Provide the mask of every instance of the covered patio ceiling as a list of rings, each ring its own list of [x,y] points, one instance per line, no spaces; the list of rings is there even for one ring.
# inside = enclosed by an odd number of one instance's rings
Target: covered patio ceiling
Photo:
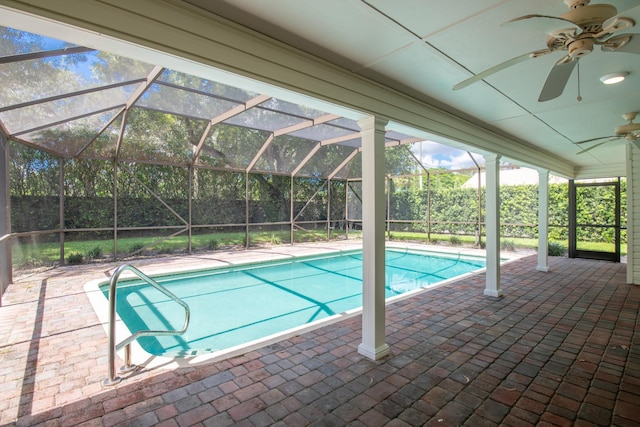
[[[627,124],[626,113],[640,111],[638,92],[640,85],[640,3],[636,0],[481,0],[469,1],[407,0],[327,0],[322,2],[229,0],[178,0],[184,9],[194,6],[227,19],[339,66],[358,76],[362,76],[443,109],[463,120],[470,120],[509,136],[517,146],[532,144],[538,153],[544,152],[572,167],[574,177],[592,178],[613,177],[625,174],[625,150],[630,142],[617,134],[617,127]],[[622,71],[628,77],[620,84],[604,85],[600,77]],[[594,42],[593,49],[574,49],[583,37]],[[562,49],[563,33],[571,34],[577,23],[585,28],[567,39]],[[607,48],[607,42],[626,39],[622,47]],[[553,82],[548,89],[553,95],[540,100],[543,87]],[[460,83],[472,77],[478,81],[455,91]],[[558,168],[548,159],[540,159],[549,169]],[[611,27],[612,22],[625,22]]]

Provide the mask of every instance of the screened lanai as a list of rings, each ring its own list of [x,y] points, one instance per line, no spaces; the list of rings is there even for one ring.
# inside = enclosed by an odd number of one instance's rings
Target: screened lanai
[[[175,253],[172,243],[179,239],[180,254],[229,246],[228,234],[234,236],[233,246],[250,247],[264,242],[271,244],[363,237],[363,354],[375,360],[389,352],[384,339],[384,297],[384,239],[400,233],[420,232],[430,243],[435,232],[454,236],[471,236],[471,244],[487,249],[487,296],[500,297],[499,266],[498,172],[501,157],[486,151],[475,155],[458,144],[446,163],[437,154],[443,147],[403,124],[280,89],[207,68],[199,75],[14,29],[2,27],[0,67],[11,83],[0,97],[0,117],[4,157],[2,173],[8,185],[3,189],[5,204],[2,235],[3,289],[10,283],[14,267],[69,264]],[[487,172],[486,193],[479,181],[468,192],[434,202],[435,189],[448,196],[481,169]],[[542,236],[546,245],[546,229],[538,234],[537,192],[534,206],[520,206],[520,212],[535,213],[530,223],[517,225],[531,237]]]
[[[148,253],[151,246],[155,255],[172,251],[161,243],[176,237],[187,238],[180,252],[216,248],[219,244],[215,237],[216,233],[242,233],[236,244],[247,247],[261,238],[271,243],[291,243],[313,239],[345,239],[362,231],[362,151],[360,115],[347,111],[347,115],[330,112],[346,110],[297,95],[297,102],[105,52],[14,29],[2,27],[0,67],[8,83],[0,95],[0,126],[8,148],[4,170],[11,196],[11,227],[4,231],[2,239],[12,244],[14,268],[48,263],[73,263],[79,261],[67,243],[74,241],[106,241],[110,244],[86,248],[84,259],[123,259]],[[387,233],[404,230],[425,232],[430,240],[431,230],[475,235],[477,244],[483,231],[482,199],[478,182],[464,221],[450,221],[431,213],[429,190],[440,182],[431,178],[445,172],[450,176],[459,175],[456,186],[484,167],[484,157],[458,149],[446,165],[435,160],[442,145],[389,129],[385,133],[387,188]],[[416,208],[401,207],[403,194],[409,187],[418,187],[425,195]],[[143,236],[149,239],[143,244],[127,245],[126,237]],[[45,244],[50,255],[42,257],[34,247]]]
[[[232,2],[265,6],[281,19],[301,26],[314,5],[319,24],[324,20],[349,33],[326,30],[322,25],[305,25],[346,50],[333,50],[354,65],[353,69],[294,46],[305,38],[282,27],[282,39],[191,5],[215,8],[225,3],[177,0],[0,0],[0,24],[107,52],[128,70],[129,57],[150,65],[134,87],[123,84],[129,77],[95,83],[93,65],[103,61],[87,59],[56,90],[43,90],[56,85],[28,78],[34,75],[37,67],[26,68],[15,85],[5,85],[0,92],[29,89],[33,94],[0,106],[0,174],[6,184],[0,188],[0,282],[4,288],[8,256],[38,266],[35,248],[45,248],[53,266],[20,275],[4,295],[6,304],[1,310],[7,344],[2,352],[6,401],[0,417],[8,423],[394,423],[397,418],[419,425],[418,411],[439,421],[532,423],[565,417],[587,421],[633,419],[627,387],[638,375],[632,362],[636,350],[628,325],[637,301],[634,287],[625,285],[624,268],[611,264],[553,258],[545,264],[546,239],[554,231],[553,210],[560,209],[549,173],[557,173],[566,178],[609,177],[613,168],[587,170],[567,155],[556,155],[530,143],[545,139],[553,129],[533,105],[536,100],[504,88],[537,86],[528,73],[517,80],[499,77],[478,92],[451,92],[450,82],[482,70],[482,63],[458,61],[453,49],[471,51],[473,59],[490,61],[504,51],[490,44],[486,55],[477,55],[484,35],[491,39],[493,25],[475,25],[479,8],[420,8],[393,2]],[[316,244],[253,246],[266,237],[268,243],[293,243],[313,239],[363,239],[319,244],[332,249],[357,245],[363,248],[362,315],[240,356],[186,369],[135,372],[130,380],[114,389],[101,389],[107,338],[103,321],[89,307],[85,280],[108,280],[120,263],[135,257],[163,255],[178,238],[183,252],[195,254],[133,261],[146,272],[205,267],[202,261],[244,261],[253,254],[295,254]],[[303,162],[316,145],[333,138],[295,140],[305,149],[300,155],[277,156],[275,142],[294,137],[274,134],[289,125],[263,130],[210,121],[223,113],[166,113],[179,104],[162,97],[163,107],[138,106],[153,97],[151,89],[186,87],[168,75],[220,83],[350,121],[360,143],[316,176],[303,169],[313,167],[313,157]],[[490,256],[487,272],[387,306],[379,296],[385,286],[384,240],[415,229],[433,243],[446,231],[455,238],[476,237]],[[542,236],[539,254],[500,267],[501,239],[510,209],[520,218],[513,231]],[[514,203],[516,192],[501,187],[505,159],[535,167],[539,182],[534,204]],[[110,89],[130,92],[101,106],[107,110],[96,114],[80,109],[54,117],[85,88],[75,83],[94,81],[90,87],[123,83]],[[67,154],[55,137],[27,140],[29,132],[71,130],[73,124],[94,121],[87,134],[73,133],[78,141]],[[1,118],[54,105],[47,113],[54,118],[10,130]],[[636,147],[626,150],[630,207],[636,206],[639,163]],[[54,41],[18,33],[25,44],[43,47],[0,55],[0,60],[35,51],[61,49]],[[525,4],[498,2],[488,8],[496,17],[518,17]],[[53,76],[67,55],[29,59]],[[496,130],[491,119],[513,118],[504,98],[518,108],[530,108],[526,120],[507,120]],[[57,267],[77,250],[89,259],[118,262]],[[567,390],[575,390],[575,372],[589,392],[564,405]],[[461,150],[446,162],[438,158],[440,148],[429,140],[451,145]],[[456,224],[458,217],[439,217],[439,206],[455,209],[471,224]],[[234,245],[251,250],[217,250],[228,245],[223,233],[243,236]],[[548,108],[558,122],[580,124],[579,120],[564,120],[555,104]],[[393,54],[366,58],[379,44]],[[629,241],[639,216],[629,209]],[[166,68],[154,82],[146,81],[156,65]],[[594,105],[585,79],[583,107]],[[366,78],[369,70],[383,70],[387,79]],[[600,381],[604,371],[624,365],[613,377]],[[572,145],[555,137],[547,139],[550,146]],[[144,159],[135,157],[133,147],[147,147]],[[239,104],[275,116],[280,111]],[[506,298],[499,298],[501,267]],[[522,49],[522,38],[503,39]],[[629,253],[631,274],[639,262]],[[591,73],[586,61],[581,70],[583,79]],[[476,103],[484,114],[463,107]],[[382,15],[390,7],[405,13]],[[141,248],[129,242],[149,238]],[[17,67],[17,61],[0,63],[2,67]],[[432,30],[443,26],[453,37]],[[626,284],[639,282],[628,273]],[[542,126],[522,126],[537,120]],[[418,206],[416,210],[400,210],[404,206]],[[442,50],[437,38],[448,42]]]

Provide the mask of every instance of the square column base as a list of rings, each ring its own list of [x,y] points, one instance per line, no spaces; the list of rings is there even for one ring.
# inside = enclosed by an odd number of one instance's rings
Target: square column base
[[[485,289],[484,291],[484,295],[487,296],[499,298],[503,297],[502,291],[500,290],[489,289]]]
[[[368,358],[374,360],[378,360],[388,355],[389,353],[389,347],[386,343],[378,348],[372,348],[365,345],[362,342],[358,347],[358,352]]]

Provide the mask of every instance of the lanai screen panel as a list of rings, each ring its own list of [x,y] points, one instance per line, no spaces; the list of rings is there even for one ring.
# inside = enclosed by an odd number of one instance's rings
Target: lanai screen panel
[[[414,157],[408,154],[408,147],[404,145],[396,145],[385,148],[385,174],[390,176],[401,175],[412,173],[416,170],[418,163]]]
[[[127,118],[127,124],[122,142],[119,157],[123,159],[137,160],[155,162],[166,162],[176,164],[185,164],[190,160],[194,147],[205,130],[208,121],[188,118],[155,111],[138,108],[133,108]]]
[[[172,85],[198,93],[202,93],[217,97],[223,100],[235,103],[244,103],[257,96],[257,93],[234,87],[217,82],[176,71],[170,70],[166,70],[158,77],[157,81],[166,85]]]
[[[326,112],[302,105],[274,98],[272,98],[260,105],[260,108],[280,112],[297,118],[312,120],[323,116],[327,114]]]
[[[36,230],[55,230],[59,228],[59,219],[57,214],[60,204],[60,159],[48,153],[21,144],[10,143],[10,153],[12,165],[10,179],[12,202],[11,211],[12,231],[17,233]]]
[[[240,172],[230,172],[199,168],[194,172],[192,190],[192,224],[197,225],[215,225],[244,224],[246,220],[246,197],[245,174]]]
[[[238,105],[238,103],[221,99],[200,93],[194,92],[160,84],[153,84],[145,93],[136,104],[136,106],[183,116],[205,120],[209,120],[229,110]]]
[[[309,222],[302,227],[306,228],[310,227],[322,227],[326,228],[328,193],[327,181],[322,179],[301,177],[294,178],[293,193],[293,213],[295,222]],[[344,199],[341,203],[344,204]]]
[[[188,220],[188,172],[186,168],[177,166],[157,165],[152,165],[130,162],[121,162],[119,166],[117,204],[118,213],[117,218],[119,227],[127,228],[136,227],[186,227]]]
[[[87,145],[82,149],[75,155],[79,158],[112,159],[116,156],[117,143],[120,135],[123,117],[123,114],[119,114],[115,119],[106,129]]]
[[[345,213],[346,207],[345,203],[346,199],[346,188],[347,182],[340,180],[334,180],[329,182],[329,191],[330,195],[329,218],[331,222],[331,228],[336,232],[331,235],[343,235],[342,232],[344,232],[346,227],[345,218]]]
[[[20,60],[20,57],[14,57],[15,62],[9,62],[0,65],[5,85],[0,97],[3,105],[9,105],[45,99],[83,91],[93,90],[112,85],[118,85],[143,81],[154,66],[97,51],[91,51],[73,54],[63,52],[56,54],[49,49],[44,49],[38,52],[43,55],[54,55],[41,58]]]
[[[400,145],[392,145],[397,144],[401,141],[409,139],[406,135],[395,132],[387,132],[391,137],[385,137],[385,143],[387,146],[385,149],[385,174],[390,175],[410,173],[414,171],[418,163],[410,154],[404,144]],[[360,150],[355,157],[345,165],[335,174],[335,178],[340,179],[358,178],[362,176],[362,153]],[[360,148],[362,144],[361,139],[359,138],[340,142],[340,145],[353,149]]]
[[[286,114],[259,106],[247,110],[243,113],[226,120],[225,123],[243,127],[267,131],[272,132],[292,126],[304,123],[307,119]]]
[[[290,174],[317,144],[316,142],[287,135],[274,138],[273,142],[271,142],[257,162],[253,170],[270,173],[279,173]]]
[[[396,177],[389,180],[389,185],[387,189],[388,195],[389,209],[388,216],[390,221],[389,228],[392,231],[424,232],[428,229],[426,224],[428,207],[428,192],[427,177],[421,175],[411,176]]]
[[[0,118],[11,135],[76,119],[86,115],[108,110],[124,105],[138,85],[128,85],[64,98],[8,110],[0,113]]]
[[[199,164],[228,169],[240,169],[245,170],[250,164],[261,148],[269,138],[270,132],[224,124],[213,125],[198,157]]]
[[[337,144],[323,145],[299,172],[299,176],[318,177],[325,178],[335,171],[342,163],[346,159],[357,149]]]
[[[290,220],[290,183],[291,178],[283,175],[270,175],[259,173],[248,174],[249,180],[248,184],[249,190],[248,198],[249,216],[249,223],[257,224],[274,223],[278,222],[285,223]]]
[[[358,225],[362,220],[362,183],[361,179],[356,181],[347,181],[346,186],[346,205],[347,213],[346,217],[347,221],[355,222]]]
[[[60,225],[60,168],[61,160],[54,155],[11,141],[10,146],[11,170],[10,176],[11,200],[11,229],[13,233],[19,233],[35,231],[40,232],[29,235],[12,239],[12,262],[14,267],[43,265],[59,259],[60,249],[58,229]]]
[[[112,161],[102,160],[77,159],[64,161],[64,184],[63,188],[64,200],[64,225],[67,230],[79,230],[75,232],[65,232],[65,243],[77,240],[84,241],[91,240],[95,241],[91,253],[84,254],[89,258],[99,258],[112,252],[113,246],[111,240],[113,236],[114,216],[113,187],[114,165]],[[94,229],[102,229],[98,231]]]
[[[120,108],[115,108],[100,113],[87,116],[74,120],[68,121],[64,121],[59,124],[42,128],[37,130],[19,135],[19,139],[32,143],[46,150],[53,151],[62,156],[71,158],[75,157],[98,136],[101,129],[107,125],[120,110]]]
[[[165,64],[150,64],[14,30],[0,28],[0,70],[4,85],[0,95],[0,126],[18,150],[11,153],[11,174],[12,209],[25,206],[29,213],[13,212],[14,232],[38,232],[16,240],[21,246],[29,239],[53,242],[53,258],[59,260],[61,243],[97,236],[106,241],[105,252],[116,245],[120,255],[141,251],[125,237],[149,237],[143,244],[154,253],[165,251],[158,239],[182,237],[179,250],[187,250],[187,241],[195,247],[214,249],[221,232],[233,231],[251,234],[237,243],[286,242],[294,229],[294,239],[307,239],[306,229],[337,236],[346,235],[346,215],[351,221],[351,231],[362,226],[361,181],[362,162],[360,128],[357,122],[319,109],[231,86],[224,83],[163,68]],[[425,215],[421,204],[416,210],[409,203],[424,196],[421,177],[396,180],[391,197],[391,217],[403,229]],[[414,147],[411,152],[403,145],[417,140],[391,130],[386,132],[386,175],[414,173],[422,170],[414,156],[424,159]],[[433,197],[444,209],[453,200]],[[22,177],[34,177],[21,193]],[[191,234],[204,238],[198,244]],[[441,225],[456,232],[450,223]]]
[[[83,150],[113,118],[154,66],[152,65],[39,36],[6,28],[0,28],[0,54],[4,57],[0,69],[3,79],[4,89],[0,93],[0,120],[11,137],[36,145],[65,157],[73,157]]]
[[[344,180],[349,178],[360,177],[362,169],[362,154],[360,150],[353,158],[336,173],[335,178]],[[353,145],[342,144],[345,146],[352,149],[356,149],[356,144],[360,143],[358,138],[357,140],[353,140]]]
[[[305,128],[297,131],[291,132],[290,135],[317,141],[325,141],[358,133],[360,131],[337,126],[331,122],[319,124],[312,127]]]
[[[360,127],[356,121],[304,105],[272,97],[197,76],[162,68],[162,64],[150,64],[3,27],[0,31],[0,54],[9,58],[0,68],[11,82],[0,95],[0,119],[9,137],[36,145],[65,157],[108,158],[187,165],[191,164],[244,171],[253,164],[252,170],[278,174],[289,174],[295,171],[300,176],[345,178],[361,175],[359,155],[337,172],[343,163],[361,143],[359,136]],[[388,130],[387,142],[403,141],[407,136]],[[288,153],[285,161],[273,161],[276,151]],[[255,157],[264,146],[262,158]],[[306,157],[312,150],[315,154],[313,158]],[[144,118],[147,129],[142,131]]]

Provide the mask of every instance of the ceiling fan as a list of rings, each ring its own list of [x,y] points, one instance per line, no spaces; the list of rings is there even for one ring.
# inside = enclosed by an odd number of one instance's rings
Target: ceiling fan
[[[535,14],[522,16],[505,22],[501,25],[542,31],[547,34],[547,48],[523,54],[481,72],[453,86],[453,90],[461,89],[504,69],[529,59],[534,59],[558,51],[567,52],[552,68],[547,78],[538,100],[541,102],[553,99],[561,95],[572,72],[581,57],[592,52],[598,44],[603,52],[620,52],[640,54],[640,34],[624,33],[634,27],[640,19],[640,5],[620,14],[614,6],[606,4],[589,5],[590,0],[564,0],[570,10],[559,17],[548,16]]]
[[[627,124],[619,126],[615,129],[615,135],[595,138],[594,138],[573,143],[579,145],[595,141],[604,140],[604,141],[598,143],[577,153],[578,154],[582,154],[607,143],[622,138],[637,145],[640,145],[640,123],[632,123],[638,113],[636,112],[631,112],[623,114],[623,118],[629,122]]]

